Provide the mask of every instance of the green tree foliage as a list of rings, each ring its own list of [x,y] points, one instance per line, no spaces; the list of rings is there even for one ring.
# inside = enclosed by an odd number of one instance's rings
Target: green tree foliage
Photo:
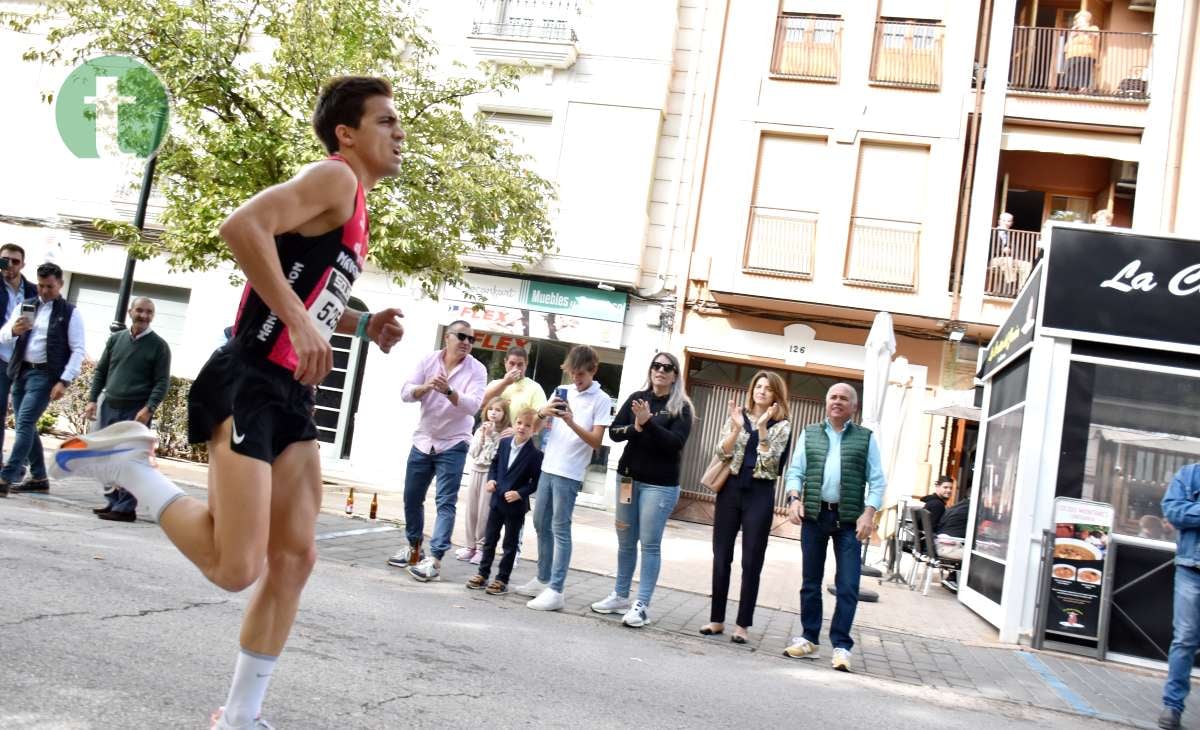
[[[435,49],[405,0],[48,0],[30,17],[8,16],[9,25],[20,32],[45,32],[45,42],[25,53],[28,60],[71,65],[102,54],[128,54],[154,67],[172,95],[171,135],[159,154],[157,183],[166,201],[162,235],[154,241],[139,237],[131,224],[99,220],[98,227],[128,244],[139,258],[165,254],[174,269],[202,270],[231,257],[215,231],[231,210],[260,190],[291,177],[299,167],[325,155],[311,129],[310,118],[319,89],[328,78],[343,74],[379,75],[392,80],[408,140],[401,175],[379,184],[370,196],[371,224],[370,259],[399,280],[414,279],[431,295],[445,283],[462,284],[462,254],[473,248],[518,255],[528,264],[554,248],[548,212],[553,186],[529,170],[499,128],[463,111],[463,100],[472,95],[514,89],[521,70],[497,66],[434,68]]]

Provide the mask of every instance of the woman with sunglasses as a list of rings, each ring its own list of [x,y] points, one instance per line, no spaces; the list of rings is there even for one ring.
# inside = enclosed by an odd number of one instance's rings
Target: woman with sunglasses
[[[623,624],[637,628],[649,623],[648,608],[656,585],[661,563],[661,541],[666,523],[680,495],[681,456],[692,426],[694,409],[684,389],[678,360],[670,353],[660,352],[652,360],[644,387],[627,398],[614,419],[609,434],[614,442],[627,442],[618,465],[619,480],[615,518],[618,541],[618,565],[614,591],[606,598],[591,605],[593,611],[606,614],[624,611]],[[641,550],[641,570],[637,600],[631,604],[629,598],[633,574],[637,562],[639,542]]]
[[[730,416],[722,426],[717,447],[722,457],[729,460],[730,474],[716,499],[714,516],[712,596],[710,622],[699,629],[702,635],[715,635],[723,633],[734,546],[738,531],[742,532],[741,584],[737,624],[731,636],[732,643],[746,644],[748,628],[752,625],[758,591],[775,506],[775,484],[780,475],[790,439],[790,430],[787,387],[782,378],[774,372],[759,371],[752,378],[744,406],[731,399],[728,404]]]

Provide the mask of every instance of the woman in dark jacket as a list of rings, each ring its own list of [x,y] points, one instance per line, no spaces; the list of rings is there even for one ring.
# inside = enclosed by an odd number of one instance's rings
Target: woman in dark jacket
[[[661,563],[660,548],[665,525],[679,497],[681,456],[692,426],[694,409],[684,389],[678,360],[672,354],[660,352],[652,359],[645,387],[629,396],[616,415],[609,432],[613,441],[627,443],[618,465],[619,481],[615,516],[618,540],[618,565],[615,589],[607,598],[592,604],[592,611],[605,614],[624,611],[623,624],[638,628],[648,623],[648,608],[656,585]],[[637,600],[631,606],[629,597],[639,544],[641,548],[641,570]]]
[[[760,371],[752,378],[744,407],[731,399],[729,403],[729,418],[723,426],[717,447],[718,456],[729,461],[730,475],[716,498],[713,538],[712,604],[709,623],[700,628],[701,635],[723,634],[734,546],[738,531],[742,531],[741,586],[737,624],[730,639],[735,643],[746,643],[747,630],[752,624],[759,584],[774,512],[775,486],[788,450],[790,431],[787,387],[782,378],[774,372]]]

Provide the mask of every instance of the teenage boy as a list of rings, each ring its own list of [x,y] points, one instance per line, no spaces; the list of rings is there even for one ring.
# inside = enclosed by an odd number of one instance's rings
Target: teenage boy
[[[612,400],[594,379],[600,361],[594,349],[578,344],[570,350],[562,368],[571,381],[570,385],[560,389],[538,413],[539,425],[553,417],[544,440],[544,454],[534,510],[534,522],[538,535],[538,568],[536,577],[518,589],[520,595],[534,597],[526,605],[533,610],[560,611],[564,604],[563,592],[572,552],[572,515],[578,493],[593,452],[601,446],[605,429],[612,423]],[[557,393],[567,391],[565,401]]]
[[[504,553],[499,566],[496,579],[487,585],[486,592],[495,596],[506,593],[515,560],[518,541],[526,513],[530,510],[529,497],[537,488],[544,456],[531,440],[538,412],[531,408],[524,408],[513,421],[513,436],[501,439],[484,488],[491,493],[490,510],[485,531],[483,554],[477,574],[467,581],[467,588],[483,589],[489,576],[502,529],[504,533]]]

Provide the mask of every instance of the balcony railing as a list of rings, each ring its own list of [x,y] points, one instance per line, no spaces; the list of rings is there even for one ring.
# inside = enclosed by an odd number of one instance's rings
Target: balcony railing
[[[773,75],[802,80],[837,81],[839,77],[843,20],[835,17],[806,15],[780,15],[777,22],[771,69]]]
[[[744,271],[807,279],[811,279],[813,272],[818,214],[814,212],[762,207],[751,207],[750,228],[744,263]]]
[[[1031,271],[1040,245],[1040,232],[992,228],[985,284],[985,294],[989,296],[1008,298],[1015,298]]]
[[[577,38],[573,29],[558,21],[545,21],[535,22],[473,22],[472,35],[477,36],[489,36],[529,40],[535,40],[569,42],[576,42]]]
[[[1080,96],[1145,100],[1149,98],[1150,67],[1154,34],[1107,31],[1076,31],[1061,28],[1017,27],[1014,32],[1008,89],[1015,91]]]
[[[943,40],[945,27],[941,24],[901,21],[877,21],[872,57],[870,77],[871,83],[910,88],[935,90],[940,88],[942,73]]]
[[[850,240],[846,266],[845,281],[850,284],[889,289],[916,290],[921,224],[912,222],[858,217],[853,217],[851,223]]]

